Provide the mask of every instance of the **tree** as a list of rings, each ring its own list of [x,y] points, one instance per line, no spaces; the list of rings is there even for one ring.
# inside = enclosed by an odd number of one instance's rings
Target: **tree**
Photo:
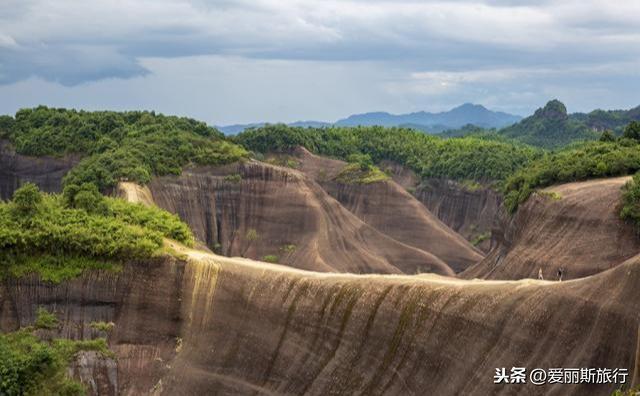
[[[636,140],[636,141],[640,141],[640,122],[636,121],[631,121],[625,128],[623,133],[623,137]]]
[[[31,183],[26,183],[14,192],[13,197],[13,203],[17,209],[21,212],[31,212],[35,211],[37,207],[42,201],[42,196],[39,189],[35,184]]]
[[[108,211],[108,207],[103,196],[99,191],[96,185],[92,183],[83,183],[81,186],[70,184],[66,186],[63,191],[63,201],[66,207],[70,208],[83,209],[90,213],[106,214]]]
[[[372,159],[370,155],[368,154],[351,154],[348,158],[348,162],[358,164],[359,168],[363,171],[368,171],[372,169],[374,164]]]
[[[603,142],[614,142],[616,139],[614,134],[609,130],[605,130],[600,137],[600,139],[599,140]]]

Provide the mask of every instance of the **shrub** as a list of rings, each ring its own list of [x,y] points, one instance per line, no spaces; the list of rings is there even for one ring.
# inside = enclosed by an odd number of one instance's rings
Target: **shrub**
[[[224,181],[236,184],[241,182],[242,180],[242,175],[237,173],[235,174],[233,174],[224,176]]]
[[[503,192],[505,196],[505,205],[510,212],[514,212],[520,203],[524,202],[535,190],[555,184],[584,180],[592,178],[618,176],[629,174],[640,170],[640,146],[636,141],[629,139],[620,139],[615,142],[590,142],[576,145],[560,151],[547,154],[529,164],[515,173],[506,180],[503,186]]]
[[[13,195],[13,202],[14,206],[18,211],[26,213],[35,211],[37,207],[42,201],[42,196],[38,188],[35,184],[31,183],[26,183],[21,187],[16,190]]]
[[[640,171],[633,176],[633,179],[625,184],[622,189],[622,193],[620,215],[621,218],[634,224],[637,229],[640,230]]]
[[[279,257],[275,255],[266,255],[262,257],[262,261],[270,263],[278,263],[279,259]]]
[[[65,204],[71,201],[75,205],[95,207],[95,188],[84,186],[73,198],[39,193],[36,186],[27,186],[17,191],[16,196],[23,200],[19,205],[14,201],[0,204],[0,270],[4,274],[19,276],[34,272],[40,274],[44,280],[56,282],[79,275],[86,269],[118,269],[117,262],[127,259],[146,258],[159,254],[163,243],[163,237],[172,238],[189,245],[193,244],[194,238],[188,227],[175,216],[158,208],[128,203],[123,200],[99,196],[99,206],[104,206],[105,210],[96,211],[69,207]],[[86,192],[92,199],[78,200],[80,192]],[[29,214],[15,208],[29,207]]]
[[[36,318],[34,326],[39,329],[54,329],[59,326],[59,322],[56,316],[48,311],[42,307],[38,307],[36,314]]]

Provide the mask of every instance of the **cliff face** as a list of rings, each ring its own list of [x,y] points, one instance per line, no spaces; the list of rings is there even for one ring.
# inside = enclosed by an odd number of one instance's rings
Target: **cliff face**
[[[366,184],[347,184],[336,181],[335,178],[346,165],[345,162],[314,155],[303,148],[298,148],[293,152],[297,169],[315,179],[324,190],[358,218],[368,225],[400,242],[433,254],[446,263],[455,271],[459,272],[482,259],[483,255],[463,238],[444,224],[393,179]]]
[[[266,260],[276,260],[280,263],[309,270],[366,273],[432,272],[453,275],[452,271],[446,263],[434,255],[391,238],[360,220],[327,194],[318,184],[298,171],[257,162],[250,162],[224,167],[189,169],[178,177],[158,177],[148,186],[153,199],[160,207],[177,214],[189,224],[198,238],[205,242],[210,248],[227,256],[241,256]]]
[[[444,223],[469,240],[475,243],[478,248],[485,252],[490,251],[490,234],[498,215],[501,202],[500,195],[490,188],[485,186],[465,186],[459,183],[449,180],[431,179],[417,188],[415,192],[416,198],[421,202]]]
[[[72,157],[61,158],[24,156],[16,153],[7,141],[0,140],[0,199],[6,200],[11,198],[14,191],[22,184],[26,182],[32,182],[39,186],[41,190],[48,192],[59,192],[61,189],[61,184],[62,178],[80,159]]]
[[[636,254],[640,249],[640,243],[632,227],[620,220],[618,213],[622,185],[630,178],[616,178],[573,183],[547,188],[540,194],[534,194],[526,203],[522,204],[514,216],[502,215],[493,233],[496,246],[483,261],[465,271],[462,276],[469,278],[475,277],[497,279],[537,278],[540,268],[545,279],[557,279],[558,268],[564,268],[564,280],[588,276],[614,267]]]
[[[320,274],[241,259],[225,258],[198,251],[184,251],[187,262],[168,259],[147,263],[130,263],[119,273],[87,273],[79,279],[59,285],[49,285],[34,278],[4,281],[0,297],[3,326],[32,323],[37,305],[56,311],[64,325],[62,333],[76,338],[89,334],[88,322],[99,320],[116,323],[109,343],[116,354],[117,378],[115,385],[122,395],[157,394],[175,395],[222,394],[308,395],[345,394],[390,395],[425,394],[452,395],[520,394],[609,395],[618,385],[493,385],[495,367],[593,367],[626,368],[633,372],[638,332],[637,306],[640,302],[640,261],[636,257],[610,271],[586,279],[560,283],[533,281],[508,282],[455,280],[434,275],[400,276]],[[109,389],[103,382],[107,376],[98,376],[97,388]]]
[[[501,196],[493,189],[484,185],[466,185],[452,180],[442,179],[428,179],[421,182],[420,178],[411,170],[394,162],[386,161],[381,164],[381,167],[391,174],[394,181],[408,191],[434,215],[447,226],[471,242],[483,253],[488,253],[491,248],[491,241],[490,234],[495,225],[500,210]]]

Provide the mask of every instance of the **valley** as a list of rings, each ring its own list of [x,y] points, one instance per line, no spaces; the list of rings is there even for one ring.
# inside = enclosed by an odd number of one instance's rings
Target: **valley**
[[[45,349],[66,342],[104,340],[107,349],[81,344],[42,368],[93,395],[179,394],[344,395],[612,394],[620,384],[496,384],[493,377],[499,367],[621,368],[629,371],[625,390],[640,384],[640,288],[640,241],[637,230],[640,207],[636,158],[640,145],[627,132],[613,141],[579,142],[569,148],[549,150],[506,139],[491,140],[474,136],[446,139],[403,128],[361,127],[302,128],[281,125],[253,128],[230,139],[199,121],[144,112],[80,112],[42,107],[23,110],[0,128],[0,257],[3,277],[0,287],[0,351],[9,363],[27,361],[33,349],[21,349],[19,338],[31,333]],[[52,381],[28,383],[32,391],[44,393],[62,385]],[[43,326],[46,311],[54,318]]]

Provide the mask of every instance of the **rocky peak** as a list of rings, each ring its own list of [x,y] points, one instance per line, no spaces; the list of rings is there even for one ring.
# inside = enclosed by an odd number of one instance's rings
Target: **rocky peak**
[[[567,110],[565,105],[557,99],[555,99],[548,102],[544,107],[539,109],[535,112],[535,116],[538,117],[553,120],[564,120],[568,118]]]

